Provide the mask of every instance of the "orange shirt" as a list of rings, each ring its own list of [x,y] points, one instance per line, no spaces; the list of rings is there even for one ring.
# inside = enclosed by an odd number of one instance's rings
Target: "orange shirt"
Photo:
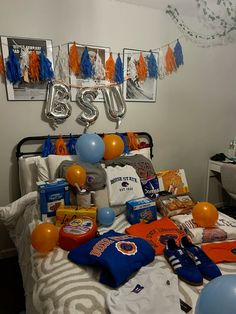
[[[236,241],[228,241],[230,242],[213,243],[205,244],[201,246],[202,250],[208,255],[208,257],[216,263],[229,262],[236,262]]]
[[[166,243],[169,238],[174,238],[178,245],[182,237],[185,233],[179,229],[177,225],[167,217],[164,217],[148,224],[142,223],[135,224],[129,227],[125,230],[128,234],[140,237],[148,241],[152,245],[155,250],[155,255],[159,255],[163,254],[163,251],[165,247]]]

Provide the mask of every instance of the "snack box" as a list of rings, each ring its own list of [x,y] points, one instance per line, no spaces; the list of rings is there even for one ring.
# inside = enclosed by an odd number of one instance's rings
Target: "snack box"
[[[96,218],[97,208],[95,207],[85,208],[77,206],[70,206],[62,205],[57,209],[56,216],[56,226],[59,227],[60,227],[67,224],[71,221],[75,219],[88,217],[89,218],[90,218],[96,222]]]
[[[150,199],[147,197],[143,197],[135,199],[126,202],[127,214],[127,218],[130,224],[134,224],[142,222],[146,223],[149,222],[153,221],[157,219],[157,209],[155,200]]]
[[[184,214],[190,213],[196,203],[190,193],[182,193],[184,194],[176,195],[172,195],[160,196],[157,200],[157,207],[161,214],[164,216],[170,217],[175,215]]]
[[[38,190],[38,196],[41,218],[43,221],[47,218],[53,222],[55,222],[56,212],[60,205],[69,205],[70,203],[70,195],[69,186],[66,180],[62,179],[56,179],[54,180],[37,182]]]

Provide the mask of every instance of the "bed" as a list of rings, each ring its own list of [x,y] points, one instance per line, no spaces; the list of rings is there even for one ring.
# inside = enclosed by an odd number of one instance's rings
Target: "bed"
[[[88,314],[97,313],[109,313],[106,301],[106,296],[112,289],[98,282],[100,270],[93,267],[76,265],[67,259],[68,252],[58,247],[46,255],[38,253],[32,248],[30,235],[39,220],[37,191],[35,189],[35,180],[40,176],[46,179],[50,174],[45,173],[45,164],[42,164],[37,161],[38,166],[42,168],[36,175],[35,172],[36,163],[31,160],[27,169],[23,167],[24,173],[29,177],[25,178],[20,172],[20,177],[21,189],[23,196],[14,202],[5,207],[1,207],[0,212],[0,220],[6,227],[16,247],[18,254],[18,259],[23,279],[26,303],[26,310],[27,314],[46,313],[84,313]],[[17,156],[20,165],[20,158],[32,157],[40,154],[39,142],[45,139],[45,137],[30,137],[21,141],[17,146]],[[178,280],[180,299],[193,308],[187,313],[193,313],[198,296],[202,288],[208,283],[205,279],[203,285],[196,287],[187,284]],[[122,233],[129,225],[124,212],[118,214],[111,229]],[[155,267],[155,265],[164,270],[172,271],[163,256],[156,256],[153,262],[146,267]],[[222,274],[235,273],[236,263],[219,264]],[[150,145],[148,152],[150,158],[152,156],[152,139],[150,135],[142,131],[139,136],[144,138]],[[27,142],[33,143],[34,151],[31,147],[26,151],[22,152],[22,147]],[[98,227],[101,235],[111,228]],[[53,173],[56,169],[51,169]]]

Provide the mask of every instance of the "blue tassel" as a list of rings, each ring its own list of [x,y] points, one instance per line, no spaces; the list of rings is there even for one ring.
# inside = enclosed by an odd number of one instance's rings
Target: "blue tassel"
[[[81,63],[80,65],[82,74],[85,79],[90,78],[92,77],[93,73],[93,69],[89,55],[87,46],[85,48],[82,54],[81,59]]]
[[[129,153],[129,147],[127,142],[125,136],[121,133],[116,132],[117,135],[120,136],[123,141],[124,145],[124,149],[123,154],[128,155]]]
[[[149,78],[153,78],[157,79],[158,75],[158,67],[156,59],[152,51],[151,50],[148,60],[148,68]]]
[[[124,73],[122,61],[120,55],[120,53],[118,53],[118,56],[116,60],[115,67],[114,81],[119,84],[122,84],[124,81]]]
[[[21,80],[21,76],[20,63],[13,50],[13,48],[10,48],[9,52],[9,56],[8,59],[6,63],[6,75],[8,80],[13,84],[14,84],[20,81]]]
[[[42,157],[46,157],[51,154],[54,154],[54,146],[49,135],[48,135],[47,139],[44,141],[42,151]]]
[[[74,155],[78,154],[76,152],[75,146],[77,141],[77,138],[72,136],[70,133],[70,138],[67,144],[67,148],[69,155]]]
[[[54,78],[54,73],[52,68],[52,64],[48,58],[45,55],[43,48],[42,47],[40,54],[40,79],[41,81],[50,80]]]
[[[174,48],[174,54],[177,68],[182,65],[184,64],[183,58],[182,47],[178,39],[177,38],[177,42]]]

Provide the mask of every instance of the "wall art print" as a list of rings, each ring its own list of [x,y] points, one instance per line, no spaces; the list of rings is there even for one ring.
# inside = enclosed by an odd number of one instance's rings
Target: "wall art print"
[[[35,50],[38,55],[43,47],[43,49],[45,54],[51,63],[53,69],[53,55],[52,51],[53,49],[52,44],[52,40],[46,39],[33,39],[17,37],[11,37],[1,36],[1,42],[2,54],[5,61],[8,59],[9,53],[10,48],[12,48],[16,56],[20,61],[23,55]],[[29,81],[25,81],[23,75],[21,79],[18,83],[13,84],[6,79],[6,88],[7,96],[8,100],[24,101],[29,100],[36,100],[40,101],[46,99],[47,85],[48,81],[39,81],[33,82]]]

